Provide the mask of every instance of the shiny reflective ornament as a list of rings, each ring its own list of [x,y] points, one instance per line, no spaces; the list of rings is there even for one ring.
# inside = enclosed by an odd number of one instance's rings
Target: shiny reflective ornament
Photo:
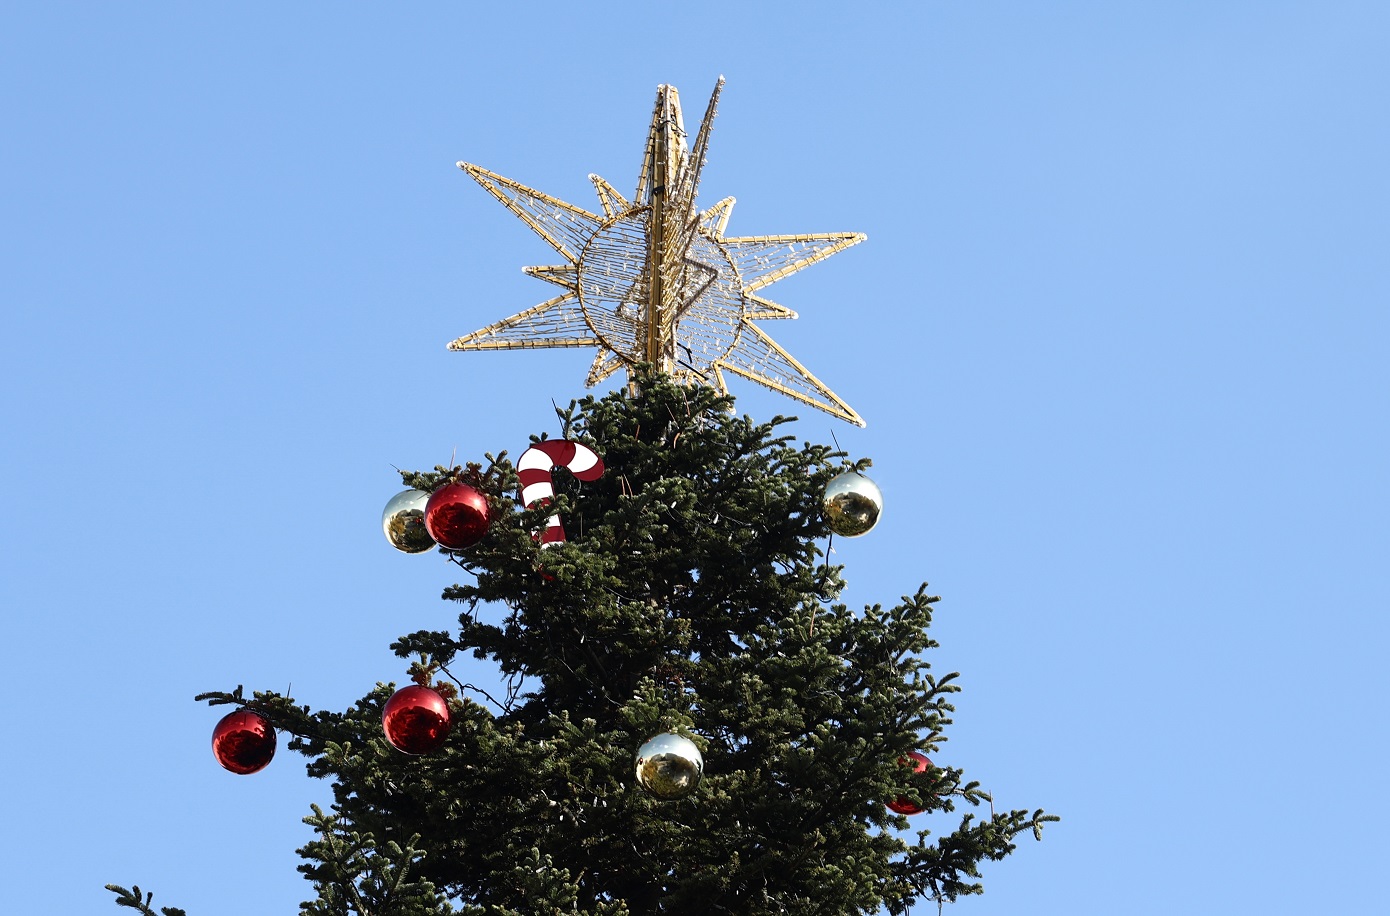
[[[240,775],[247,775],[257,772],[267,766],[274,756],[276,749],[276,731],[262,715],[247,709],[241,709],[224,716],[215,727],[212,738],[212,749],[217,762],[227,770]]]
[[[413,489],[408,489],[396,495],[386,504],[382,519],[383,529],[388,542],[399,551],[412,554],[428,551],[437,545],[425,526],[425,508],[430,496],[429,492]]]
[[[907,798],[899,796],[886,804],[889,809],[899,814],[912,815],[921,813],[927,809],[914,803]],[[902,766],[911,766],[915,772],[920,773],[930,769],[933,765],[929,758],[917,751],[910,751],[909,755],[910,759],[899,758],[898,763]]]
[[[486,496],[479,490],[467,484],[456,482],[441,487],[429,495],[424,516],[427,532],[441,546],[450,550],[461,550],[473,546],[486,535],[490,521],[490,512]]]
[[[840,475],[831,480],[826,488],[823,501],[823,509],[830,528],[836,534],[846,537],[855,537],[868,533],[878,523],[883,507],[883,500],[879,488],[868,478],[857,472],[852,471]]]
[[[383,709],[383,730],[388,741],[398,750],[411,755],[423,755],[436,750],[443,745],[450,731],[451,716],[446,700],[433,689],[418,684],[399,689],[388,701]]]
[[[641,746],[636,757],[636,777],[639,784],[646,792],[658,800],[667,801],[680,799],[690,794],[699,785],[703,772],[703,759],[698,747],[689,739],[673,733],[664,733],[654,737]]]

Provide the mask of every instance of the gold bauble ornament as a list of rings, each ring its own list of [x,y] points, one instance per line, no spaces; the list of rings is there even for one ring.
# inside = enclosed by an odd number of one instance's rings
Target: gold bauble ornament
[[[430,494],[422,490],[408,489],[394,496],[387,504],[383,512],[383,529],[388,542],[399,551],[413,554],[425,552],[435,547],[436,543],[427,530],[424,523],[424,510]]]
[[[664,733],[651,738],[638,749],[636,761],[636,776],[638,784],[651,796],[662,801],[678,800],[687,796],[698,786],[703,773],[703,758],[697,746],[689,739],[677,734]]]
[[[826,488],[823,500],[823,509],[830,529],[836,534],[846,537],[857,537],[865,534],[874,528],[880,519],[883,507],[882,494],[874,482],[855,470],[841,474],[831,480]]]

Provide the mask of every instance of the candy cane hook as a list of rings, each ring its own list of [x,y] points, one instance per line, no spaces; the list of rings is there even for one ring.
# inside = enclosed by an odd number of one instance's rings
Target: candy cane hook
[[[521,486],[521,501],[528,509],[551,501],[554,494],[552,468],[565,467],[580,481],[598,480],[604,470],[602,459],[593,451],[584,445],[567,440],[546,440],[535,445],[522,454],[516,466]],[[566,539],[559,515],[551,515],[541,539],[542,549]]]

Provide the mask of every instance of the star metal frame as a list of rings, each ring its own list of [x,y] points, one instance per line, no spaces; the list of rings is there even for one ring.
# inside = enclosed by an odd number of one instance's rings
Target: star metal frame
[[[449,343],[451,351],[594,346],[598,351],[585,383],[592,387],[620,369],[646,362],[681,381],[709,384],[727,394],[726,371],[862,427],[863,419],[754,323],[759,320],[796,318],[796,312],[756,294],[775,282],[866,239],[863,233],[841,233],[728,237],[724,234],[735,199],[729,196],[701,212],[695,202],[723,80],[717,84],[691,149],[687,144],[678,93],[672,85],[659,86],[636,192],[630,202],[601,177],[591,174],[603,215],[591,213],[477,166],[459,161],[458,165],[558,252],[565,263],[524,268],[525,273],[561,287],[562,294]]]

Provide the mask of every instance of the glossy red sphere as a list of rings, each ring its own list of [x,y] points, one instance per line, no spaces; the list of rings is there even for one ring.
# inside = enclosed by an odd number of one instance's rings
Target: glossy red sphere
[[[245,775],[257,772],[270,763],[276,751],[276,732],[263,716],[251,710],[241,709],[227,715],[218,722],[212,735],[212,749],[217,762],[226,769],[236,774]]]
[[[889,809],[899,814],[910,815],[921,813],[927,809],[903,797],[898,797],[886,804]],[[934,766],[929,758],[917,751],[912,751],[908,753],[911,759],[900,758],[898,763],[903,766],[911,766],[915,772],[920,773],[925,771]]]
[[[473,546],[486,535],[490,521],[490,513],[486,497],[481,491],[467,484],[454,482],[435,490],[429,497],[424,514],[425,527],[431,537],[441,546],[450,550],[461,550]]]
[[[397,749],[407,754],[420,755],[430,753],[442,746],[450,731],[450,711],[444,698],[432,688],[413,685],[398,690],[388,701],[383,709],[383,730],[388,741]]]

